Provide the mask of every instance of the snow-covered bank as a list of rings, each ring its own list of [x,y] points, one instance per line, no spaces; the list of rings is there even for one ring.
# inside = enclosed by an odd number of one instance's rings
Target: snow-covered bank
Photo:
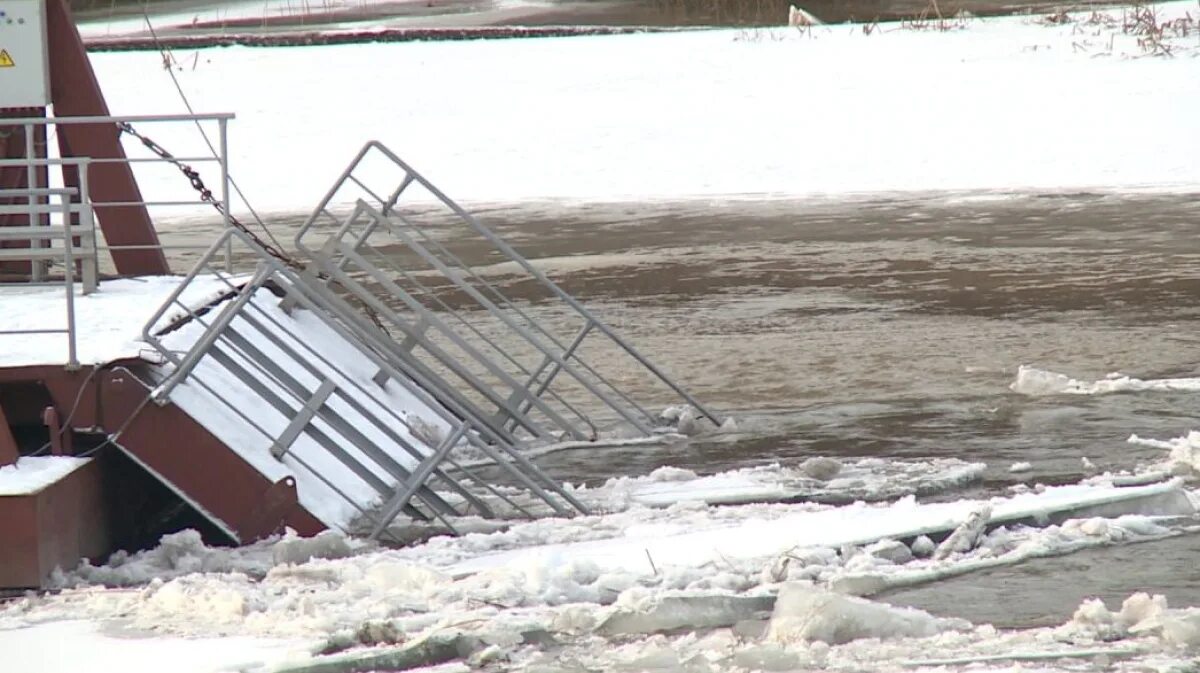
[[[949,31],[919,30],[893,23],[868,31],[857,25],[823,26],[801,33],[793,29],[446,43],[375,44],[279,49],[230,48],[175,55],[183,66],[175,72],[195,109],[237,111],[231,130],[233,174],[259,209],[295,211],[312,207],[362,142],[373,137],[389,145],[449,194],[468,204],[541,198],[595,200],[808,195],[921,190],[1192,190],[1200,188],[1200,168],[1193,151],[1200,143],[1200,82],[1193,76],[1200,42],[1194,30],[1186,37],[1165,36],[1175,46],[1173,58],[1149,56],[1138,35],[1124,32],[1119,9],[1105,11],[1111,22],[1080,15],[1064,24],[1027,16],[970,21]],[[92,58],[114,113],[181,112],[184,107],[155,53],[93,54]],[[178,155],[199,149],[194,127],[144,129]],[[146,176],[146,190],[167,199],[189,189],[180,176],[160,171]],[[1156,5],[1161,22],[1195,13],[1194,3]],[[1130,136],[1145,120],[1155,131]]]

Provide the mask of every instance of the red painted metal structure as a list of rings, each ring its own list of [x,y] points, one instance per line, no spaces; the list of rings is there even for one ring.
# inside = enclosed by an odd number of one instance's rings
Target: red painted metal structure
[[[147,364],[133,359],[72,371],[54,365],[0,368],[0,466],[16,462],[18,447],[11,429],[44,426],[52,437],[60,413],[70,412],[70,428],[87,428],[100,437],[120,432],[115,448],[149,474],[171,487],[181,499],[214,522],[237,542],[250,542],[290,527],[305,536],[319,532],[326,527],[298,504],[295,481],[289,477],[272,483],[177,406],[145,404],[147,393],[136,372]],[[0,588],[39,587],[56,565],[70,567],[84,557],[103,557],[126,533],[118,511],[132,484],[113,480],[105,475],[103,453],[93,463],[45,489],[29,494],[0,496]]]
[[[109,116],[109,110],[65,0],[46,0],[51,94],[54,116]],[[89,175],[90,191],[101,230],[109,246],[156,246],[158,237],[129,164],[122,161],[93,165]],[[58,127],[56,134],[60,155],[66,157],[91,157],[95,159],[126,159],[115,124],[82,124]],[[170,273],[164,253],[156,247],[114,250],[112,256],[117,272],[122,275],[153,275]],[[27,151],[23,129],[3,125],[0,119],[0,158],[24,158]],[[0,188],[23,188],[29,186],[25,167],[0,168]],[[0,110],[0,117],[44,116],[45,109]],[[23,215],[0,217],[0,226],[33,224]],[[78,188],[78,176],[70,169],[64,171],[64,185]],[[44,158],[47,149],[44,133],[36,139],[36,154]]]
[[[54,483],[30,493],[0,494],[0,588],[41,587],[55,566],[72,567],[85,557],[102,559],[128,536],[131,489],[167,488],[236,542],[247,542],[278,532],[286,525],[307,536],[324,529],[324,525],[298,504],[295,480],[270,481],[177,406],[148,403],[145,362],[131,359],[71,370],[61,365],[0,367],[0,469],[17,470],[22,454],[67,455],[81,448],[81,436],[104,439],[91,462]],[[52,101],[54,116],[106,116],[110,114],[65,0],[46,0]],[[93,163],[87,177],[99,225],[109,246],[157,246],[158,238],[145,205],[141,193],[127,162]],[[116,124],[58,125],[56,132],[60,156],[125,159]],[[153,275],[170,273],[161,248],[112,251],[114,264],[120,275]],[[0,158],[27,158],[25,129],[3,124],[3,118],[44,117],[46,109],[0,109]],[[0,168],[0,190],[29,188],[27,167]],[[0,267],[0,282],[30,275],[30,265]],[[47,156],[44,126],[34,130],[35,156]],[[29,226],[29,215],[0,216],[0,226]],[[64,171],[64,185],[78,187],[78,176]],[[45,171],[36,177],[46,187]]]
[[[39,587],[54,570],[82,558],[97,558],[111,551],[110,528],[107,523],[100,464],[94,461],[83,466],[49,487],[24,496],[0,496],[0,587],[18,588]]]

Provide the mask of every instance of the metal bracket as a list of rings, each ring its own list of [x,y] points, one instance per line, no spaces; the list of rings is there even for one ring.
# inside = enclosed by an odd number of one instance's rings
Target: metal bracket
[[[326,378],[292,419],[286,428],[271,446],[270,451],[275,458],[281,460],[286,455],[288,450],[337,387],[336,383]]]

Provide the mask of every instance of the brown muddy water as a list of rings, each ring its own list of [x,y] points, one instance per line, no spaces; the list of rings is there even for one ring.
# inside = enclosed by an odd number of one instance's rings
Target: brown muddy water
[[[663,203],[464,204],[702,400],[738,419],[738,433],[677,446],[595,449],[553,454],[538,461],[555,478],[594,483],[616,475],[643,474],[663,464],[707,472],[813,456],[954,457],[990,465],[983,483],[941,497],[1000,495],[1017,482],[1063,483],[1084,477],[1083,456],[1102,469],[1120,470],[1160,461],[1164,452],[1126,443],[1131,433],[1165,440],[1200,428],[1198,394],[1178,392],[1030,397],[1009,390],[1019,364],[1029,364],[1089,380],[1117,371],[1143,378],[1200,376],[1200,208],[1195,195],[1013,194],[927,194],[804,200],[741,199]],[[1160,542],[1098,550],[976,574],[886,596],[886,600],[1005,626],[1061,623],[1085,596],[1100,595],[1115,604],[1135,590],[1163,591],[1174,606],[1200,605],[1199,537],[1186,536]],[[267,217],[277,235],[288,240],[300,216]],[[215,231],[189,222],[186,237],[205,240]],[[1019,460],[1032,463],[1032,471],[1013,475],[1008,468]]]

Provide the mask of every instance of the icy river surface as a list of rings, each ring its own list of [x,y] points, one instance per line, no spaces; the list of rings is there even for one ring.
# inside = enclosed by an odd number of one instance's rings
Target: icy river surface
[[[811,456],[905,458],[941,457],[988,464],[983,480],[940,498],[1005,495],[1016,483],[1066,484],[1100,471],[1130,470],[1162,460],[1162,449],[1127,442],[1131,434],[1168,440],[1200,427],[1195,404],[1200,382],[1152,390],[1154,380],[1199,377],[1196,296],[1200,241],[1194,235],[1200,209],[1193,195],[931,193],[809,200],[707,200],[647,203],[464,204],[570,292],[579,297],[704,402],[738,419],[738,433],[677,446],[612,448],[551,454],[539,461],[556,479],[597,484],[613,476],[642,475],[665,464],[706,474],[778,461],[795,462]],[[1114,604],[1138,589],[1166,594],[1172,606],[1200,605],[1200,577],[1194,570],[1198,538],[1185,536],[1141,545],[1098,549],[893,592],[885,600],[1009,628],[1063,623],[1086,596],[1099,596]],[[297,217],[267,217],[276,233],[288,233]]]

